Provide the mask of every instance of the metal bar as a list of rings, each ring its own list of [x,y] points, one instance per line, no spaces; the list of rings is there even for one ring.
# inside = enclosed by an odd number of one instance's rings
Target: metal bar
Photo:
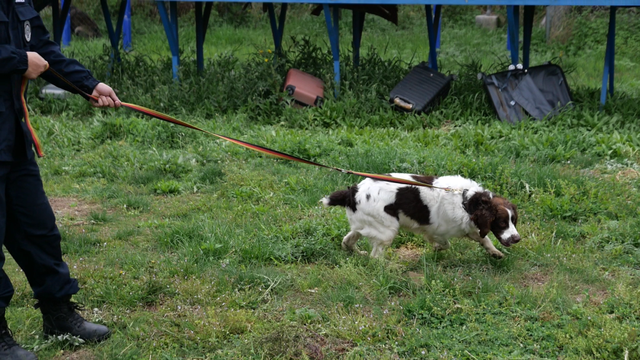
[[[609,92],[612,97],[614,94],[614,81],[615,59],[615,37],[616,19],[616,15],[617,7],[613,6],[610,9],[609,33],[608,36],[609,37],[608,42],[610,41],[611,45],[609,48],[610,55],[609,80]]]
[[[170,9],[171,25],[173,29],[176,46],[177,49],[179,49],[179,45],[178,26],[178,20],[177,5],[177,1],[169,1]]]
[[[334,78],[336,85],[335,93],[335,97],[338,97],[339,93],[340,81],[340,73],[339,50],[339,9],[337,6],[333,8],[333,22],[332,19],[332,14],[329,7],[328,3],[323,4],[323,9],[331,46],[334,64]]]
[[[174,80],[178,80],[179,56],[179,50],[174,30],[172,29],[168,14],[165,6],[163,1],[157,0],[156,2],[161,19],[163,24],[172,55],[172,71]]]
[[[126,52],[132,50],[131,31],[131,0],[126,0],[126,9],[124,19],[122,33],[123,31],[123,48]]]
[[[203,71],[204,67],[204,59],[203,50],[204,38],[203,19],[203,15],[202,2],[197,2],[195,3],[196,41],[197,63],[197,68],[199,72]]]
[[[615,49],[615,17],[616,7],[610,7],[610,14],[609,27],[608,31],[604,65],[602,82],[601,95],[600,100],[601,104],[600,108],[602,109],[606,102],[607,92],[607,84],[609,84],[609,89],[610,95],[613,95],[613,78],[614,70],[613,72]]]
[[[425,13],[427,25],[428,32],[429,50],[429,67],[437,71],[437,61],[435,45],[436,40],[434,32],[434,25],[433,21],[431,5],[425,5]]]
[[[281,54],[282,46],[282,41],[286,16],[288,5],[286,2],[281,5],[280,13],[277,19],[273,3],[268,3],[267,6],[270,22],[275,49],[276,54]]]
[[[436,49],[440,49],[441,33],[441,11],[442,5],[435,5],[434,12],[434,20],[435,26],[437,29],[436,45]]]
[[[115,44],[114,48],[117,52],[118,46],[122,32],[124,20],[125,15],[126,11],[127,0],[121,0],[118,15],[117,23],[115,31]],[[118,61],[120,60],[118,57]]]
[[[61,23],[63,24],[62,33],[62,45],[66,47],[70,45],[71,39],[71,29],[69,13],[71,2],[71,0],[62,0],[62,6],[61,13],[62,19]]]
[[[352,10],[353,34],[353,39],[352,43],[353,51],[353,63],[355,67],[359,67],[360,53],[360,48],[363,30],[366,13],[356,10]]]
[[[532,31],[533,23],[535,8],[534,6],[524,6],[524,17],[523,40],[523,68],[526,69],[529,67],[530,61],[530,48]]]
[[[106,0],[100,0],[101,6],[105,20],[106,25],[110,41],[112,48],[117,48],[117,40],[113,39],[115,38],[115,34],[107,2]]]
[[[212,9],[213,2],[207,2],[205,5],[203,19],[203,31],[204,29],[203,36],[203,42],[206,38],[206,34],[208,29],[208,25]]]
[[[57,44],[61,44],[60,20],[60,8],[59,1],[57,0],[51,0],[52,14],[53,39]]]
[[[513,65],[517,65],[519,58],[519,25],[516,19],[519,15],[519,8],[515,6],[509,5],[507,8],[508,32],[509,42],[509,48],[511,55],[511,61]]]

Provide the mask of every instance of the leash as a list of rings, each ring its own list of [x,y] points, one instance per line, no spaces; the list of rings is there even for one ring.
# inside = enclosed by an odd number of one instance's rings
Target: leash
[[[447,187],[440,187],[416,181],[397,178],[391,176],[346,170],[330,166],[307,160],[275,150],[264,147],[208,131],[154,110],[141,106],[124,102],[121,102],[122,106],[151,117],[208,134],[258,152],[284,159],[303,163],[336,171],[346,174],[355,175],[368,178],[397,183],[418,186],[427,187],[449,191],[461,191],[461,189],[454,189]],[[87,100],[91,100],[98,101],[97,97],[87,94],[50,67],[47,70],[75,90]]]

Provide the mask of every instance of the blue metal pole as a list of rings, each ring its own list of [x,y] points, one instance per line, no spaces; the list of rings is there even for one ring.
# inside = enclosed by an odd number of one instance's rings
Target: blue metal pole
[[[65,22],[63,29],[62,36],[62,46],[67,48],[70,44],[71,40],[71,33],[70,16],[67,14]],[[61,0],[61,8],[65,8],[64,7],[65,0]],[[67,1],[72,1],[70,0],[66,0]]]
[[[323,11],[325,15],[325,19],[329,36],[332,52],[334,64],[334,80],[336,84],[335,93],[335,97],[338,97],[339,93],[340,81],[340,72],[339,49],[339,7],[335,6],[333,9],[333,21],[332,16],[329,6],[326,2],[323,6]]]
[[[161,20],[163,24],[172,55],[172,71],[174,80],[178,80],[179,56],[179,50],[178,43],[176,37],[176,33],[173,28],[168,16],[166,8],[164,5],[163,1],[157,0],[156,2]]]
[[[440,49],[441,39],[441,15],[437,13],[437,9],[441,9],[441,5],[435,5],[434,8],[434,22],[437,23],[438,29],[436,41],[436,49]]]
[[[530,61],[530,48],[532,32],[533,23],[535,7],[533,6],[524,6],[524,17],[523,40],[523,68],[526,69],[529,67]]]
[[[359,67],[360,53],[360,48],[362,36],[365,17],[367,13],[357,10],[352,10],[353,28],[353,40],[352,44],[353,50],[353,63],[355,67]]]
[[[511,53],[511,60],[513,65],[517,65],[519,58],[519,19],[518,21],[519,13],[519,7],[510,5],[507,8],[508,32],[508,48]]]
[[[127,0],[123,26],[123,48],[126,52],[132,50],[131,23],[131,0]]]
[[[601,108],[606,103],[607,89],[607,83],[609,83],[609,89],[610,95],[613,95],[614,60],[615,50],[615,17],[616,7],[610,7],[610,17],[606,48],[605,53],[605,59],[603,73],[600,103],[601,101]]]
[[[428,31],[429,51],[429,55],[428,59],[429,67],[437,71],[437,62],[435,44],[436,41],[434,31],[433,17],[432,16],[431,5],[425,5],[425,9],[426,19]]]

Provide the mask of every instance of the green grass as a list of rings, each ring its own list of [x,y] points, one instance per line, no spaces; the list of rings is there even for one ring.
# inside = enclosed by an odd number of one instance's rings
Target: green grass
[[[398,172],[468,175],[517,204],[520,212],[519,230],[524,241],[504,251],[506,259],[493,260],[478,245],[465,240],[453,241],[451,250],[437,254],[417,236],[402,232],[382,262],[342,252],[339,244],[349,228],[343,209],[320,207],[320,197],[360,181],[358,177],[268,157],[206,135],[137,115],[128,110],[96,110],[77,97],[65,101],[37,100],[38,81],[30,88],[32,119],[47,155],[39,161],[49,198],[70,199],[58,218],[66,261],[83,288],[75,299],[85,304],[87,319],[108,325],[115,335],[101,345],[80,345],[73,339],[43,340],[40,321],[27,281],[9,255],[5,269],[17,289],[7,319],[18,341],[43,359],[87,358],[92,359],[383,359],[406,358],[478,359],[640,359],[638,332],[640,321],[640,203],[638,102],[640,71],[636,65],[638,16],[633,10],[619,9],[616,94],[599,113],[598,106],[607,12],[573,14],[574,35],[564,43],[545,44],[543,30],[535,28],[532,64],[554,59],[566,69],[576,108],[549,120],[508,125],[497,121],[476,78],[477,72],[503,70],[508,58],[505,28],[492,32],[474,28],[475,9],[444,8],[441,68],[459,75],[448,98],[431,114],[416,116],[394,112],[385,101],[389,91],[417,61],[426,59],[427,44],[421,8],[401,7],[399,28],[368,16],[364,34],[361,67],[354,70],[349,61],[349,15],[341,21],[344,82],[338,100],[329,96],[323,109],[295,109],[279,104],[281,82],[287,69],[294,65],[324,78],[330,95],[332,68],[323,17],[310,17],[308,7],[293,7],[286,29],[285,54],[275,63],[268,51],[271,42],[267,18],[260,11],[250,12],[242,23],[213,17],[206,44],[207,70],[198,76],[194,64],[193,14],[181,18],[181,42],[184,52],[180,84],[171,81],[169,52],[161,25],[155,19],[134,18],[134,53],[124,54],[109,80],[124,101],[154,108],[212,131],[337,167],[375,173]],[[108,54],[105,40],[75,41],[66,52],[80,59],[101,79],[106,79]],[[366,238],[359,246],[370,251]]]

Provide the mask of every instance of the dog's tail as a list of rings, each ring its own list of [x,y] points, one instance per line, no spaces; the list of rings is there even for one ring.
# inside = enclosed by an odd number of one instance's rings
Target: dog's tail
[[[357,192],[357,186],[353,186],[345,190],[340,190],[335,192],[328,196],[326,196],[320,200],[325,207],[332,206],[338,206],[354,208],[355,206],[355,196]]]

